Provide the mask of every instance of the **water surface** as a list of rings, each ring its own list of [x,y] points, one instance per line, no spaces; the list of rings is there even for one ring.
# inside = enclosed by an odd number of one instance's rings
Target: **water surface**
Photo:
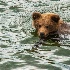
[[[67,34],[66,39],[60,41],[60,47],[56,44],[57,45],[50,44],[52,43],[47,42],[47,45],[40,45],[40,47],[36,49],[32,49],[33,44],[40,39],[38,37],[33,35],[33,34],[31,33],[35,31],[33,27],[32,26],[32,20],[31,16],[34,11],[37,11],[43,13],[47,12],[51,12],[58,13],[62,19],[66,22],[70,22],[70,2],[68,1],[50,1],[46,0],[42,1],[43,0],[38,1],[38,0],[37,1],[27,0],[1,0],[0,3],[0,70],[70,70],[70,35],[68,35]]]

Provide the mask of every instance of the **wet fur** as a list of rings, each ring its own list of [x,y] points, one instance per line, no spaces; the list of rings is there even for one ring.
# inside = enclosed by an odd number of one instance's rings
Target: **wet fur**
[[[64,22],[60,17],[58,14],[52,13],[46,13],[42,14],[38,12],[34,12],[32,15],[33,22],[32,23],[32,24],[36,29],[38,35],[40,38],[40,33],[42,32],[46,35],[44,37],[47,41],[48,38],[51,39],[53,38],[58,36],[59,37],[59,34],[67,34],[65,33],[70,34],[70,26],[68,24],[64,23]],[[57,36],[56,36],[56,35],[57,35]]]

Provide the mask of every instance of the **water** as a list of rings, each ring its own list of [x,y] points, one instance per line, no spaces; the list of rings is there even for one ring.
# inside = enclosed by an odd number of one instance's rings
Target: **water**
[[[68,39],[62,40],[60,41],[61,45],[60,47],[57,45],[53,45],[48,42],[47,41],[47,45],[40,45],[40,47],[36,49],[32,49],[33,44],[40,39],[38,37],[33,35],[31,32],[35,31],[34,30],[31,25],[32,21],[32,20],[31,16],[34,11],[38,11],[42,13],[49,12],[53,12],[58,13],[65,22],[69,22],[70,20],[70,1],[65,1],[67,0],[63,1],[62,0],[60,1],[50,1],[42,0],[44,1],[40,0],[41,1],[37,0],[38,1],[32,0],[0,0],[0,70],[70,70],[70,35],[67,35],[66,38]]]

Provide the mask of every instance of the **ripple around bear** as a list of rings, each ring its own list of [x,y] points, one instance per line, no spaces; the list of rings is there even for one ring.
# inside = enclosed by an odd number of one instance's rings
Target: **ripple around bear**
[[[33,25],[36,29],[38,35],[41,39],[45,39],[57,37],[59,36],[59,34],[63,33],[61,34],[69,33],[70,35],[70,32],[66,31],[70,29],[70,26],[67,26],[67,24],[65,24],[58,14],[52,13],[44,13],[42,14],[38,12],[34,12],[32,15],[33,22],[32,23]]]

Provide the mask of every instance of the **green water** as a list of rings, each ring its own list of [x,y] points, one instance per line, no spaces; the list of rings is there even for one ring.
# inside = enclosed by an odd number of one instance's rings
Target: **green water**
[[[40,0],[42,1],[37,1],[37,2],[33,0],[34,1],[30,0],[18,0],[20,1],[16,0],[0,0],[0,70],[70,70],[70,35],[68,35],[67,34],[66,39],[60,41],[60,46],[57,44],[55,44],[55,45],[49,42],[45,42],[48,44],[46,45],[40,45],[40,47],[35,49],[34,47],[32,50],[32,46],[35,45],[33,44],[39,40],[39,39],[33,32],[35,31],[33,27],[32,26],[32,20],[31,16],[34,11],[37,11],[43,13],[47,12],[51,12],[58,13],[60,16],[65,22],[69,22],[70,20],[70,2],[68,1],[62,1],[64,2],[57,0],[59,1],[49,1],[43,0],[45,1]]]

